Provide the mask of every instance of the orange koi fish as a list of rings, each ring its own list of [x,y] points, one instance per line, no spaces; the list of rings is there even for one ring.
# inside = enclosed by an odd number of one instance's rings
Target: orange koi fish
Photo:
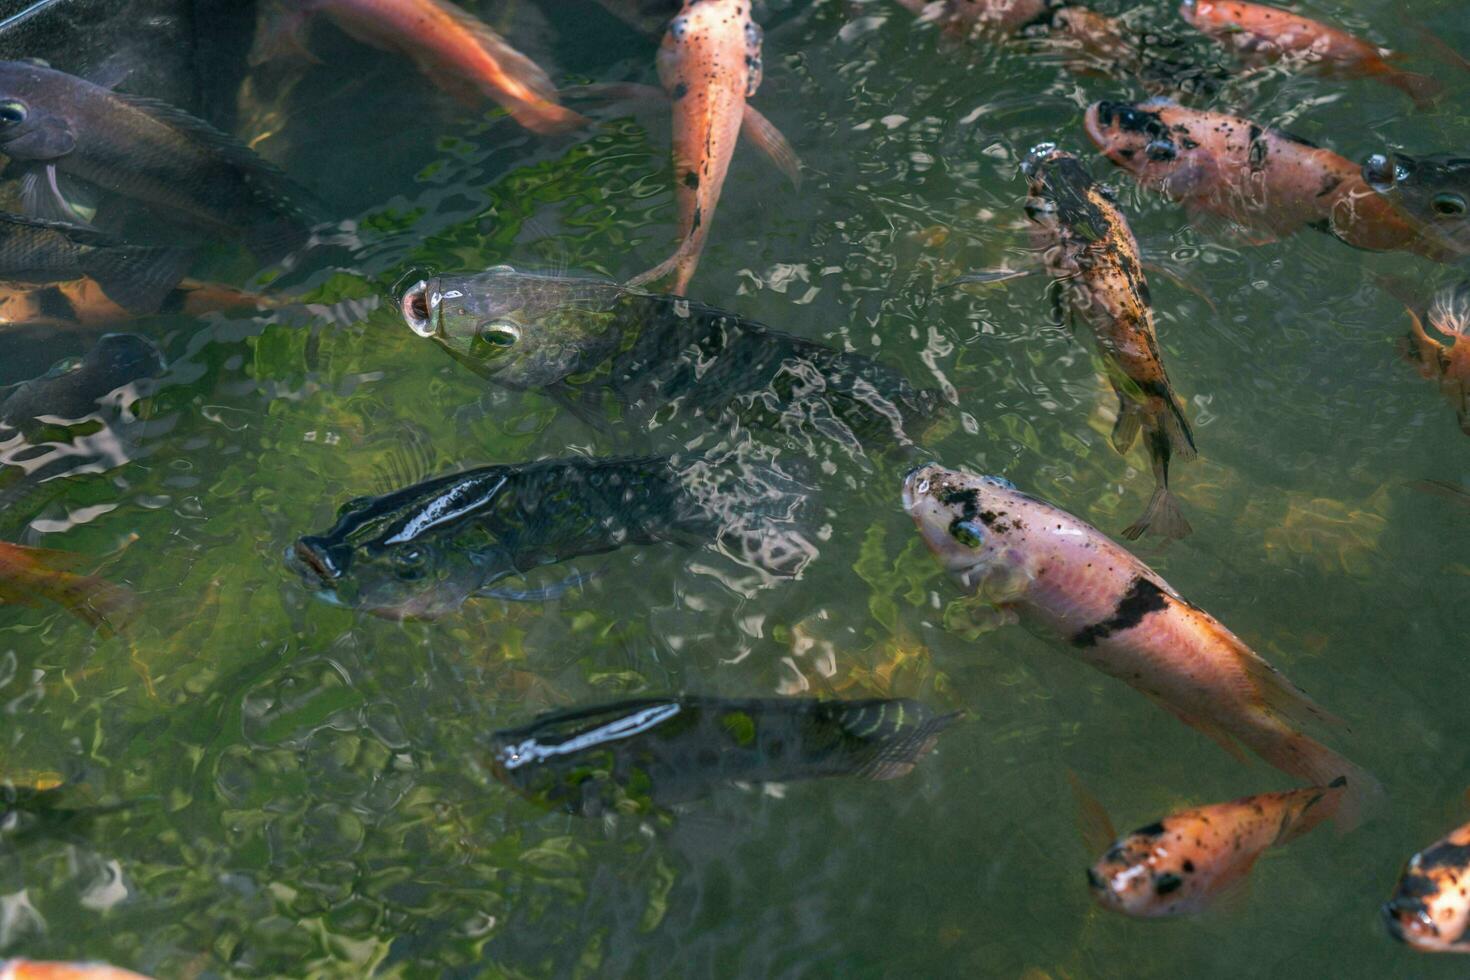
[[[1262,794],[1233,801],[1182,810],[1119,838],[1086,873],[1093,897],[1102,907],[1134,917],[1151,918],[1200,913],[1242,885],[1265,850],[1291,842],[1317,826],[1329,814],[1332,802],[1345,791],[1346,780],[1341,777],[1328,786]]]
[[[1030,25],[1046,21],[1055,5],[1051,0],[944,0],[937,4],[927,0],[896,0],[899,4],[912,13],[934,21],[948,34],[962,37],[1011,35]]]
[[[762,30],[750,16],[750,0],[686,0],[678,16],[668,25],[658,57],[659,78],[673,105],[673,153],[680,245],[668,260],[630,280],[629,285],[640,285],[674,275],[673,292],[683,295],[696,270],[738,137],[742,132],[773,159],[795,181],[798,164],[791,147],[771,123],[747,104],[762,82]]]
[[[1398,69],[1389,63],[1392,53],[1334,27],[1273,6],[1230,0],[1182,0],[1179,13],[1190,25],[1232,49],[1242,60],[1253,64],[1280,63],[1313,68],[1330,77],[1369,77],[1401,90],[1421,108],[1430,105],[1443,89],[1439,80]]]
[[[1231,115],[1187,108],[1161,98],[1137,103],[1104,101],[1091,104],[1084,115],[1084,130],[1102,153],[1142,184],[1182,203],[1192,215],[1215,215],[1252,230],[1258,244],[1295,233],[1305,227],[1326,231],[1352,246],[1372,251],[1406,250],[1441,261],[1454,256],[1442,244],[1425,235],[1364,181],[1359,166],[1335,153],[1292,135]]]
[[[544,71],[479,19],[447,0],[279,0],[275,28],[264,35],[251,56],[251,64],[259,64],[286,50],[304,51],[299,37],[310,14],[323,13],[349,35],[366,44],[405,55],[440,88],[473,107],[484,97],[502,105],[518,123],[535,132],[548,134],[586,123],[584,117],[559,105],[554,87]]]
[[[138,319],[144,313],[129,310],[111,299],[99,283],[88,277],[41,286],[0,283],[0,326],[35,325],[65,327],[99,327]],[[163,315],[180,314],[193,316],[248,308],[271,309],[282,305],[280,300],[218,284],[184,278],[164,298],[161,307],[148,313]]]
[[[1394,896],[1381,909],[1389,935],[1420,951],[1470,953],[1470,843],[1470,824],[1466,824],[1410,859],[1398,883]]]
[[[150,980],[138,973],[104,964],[47,962],[18,959],[0,961],[0,980]]]
[[[1144,515],[1122,533],[1133,540],[1147,531],[1178,540],[1192,531],[1169,490],[1169,465],[1172,458],[1190,459],[1197,455],[1193,435],[1163,365],[1157,340],[1149,290],[1143,274],[1138,245],[1122,213],[1075,156],[1045,142],[1030,150],[1020,167],[1030,186],[1025,208],[1050,276],[1057,283],[1060,306],[1073,320],[1083,322],[1092,333],[1119,401],[1119,415],[1111,439],[1118,452],[1126,453],[1142,431],[1155,477],[1155,489]]]
[[[1442,392],[1455,408],[1461,429],[1470,436],[1470,280],[1438,292],[1422,316],[1412,308],[1407,310],[1410,320],[1407,350],[1425,378],[1437,381]],[[1430,335],[1425,324],[1426,319],[1430,329],[1451,340],[1446,343]]]
[[[1326,785],[1344,775],[1349,791],[1326,807],[1342,828],[1357,824],[1364,804],[1379,791],[1375,779],[1353,763],[1300,731],[1300,723],[1336,721],[1209,613],[1187,601],[1149,567],[1093,527],[1058,508],[1017,491],[1009,482],[928,465],[912,471],[904,481],[902,502],[945,572],[960,586],[1005,614],[1065,639],[1076,657],[1111,676],[1124,681],[1240,758],[1237,742],[1285,773],[1312,785]]]
[[[42,599],[57,603],[79,618],[94,626],[111,631],[126,624],[135,601],[131,592],[97,577],[76,575],[66,570],[81,561],[81,556],[65,552],[35,548],[0,542],[0,604],[34,605]]]

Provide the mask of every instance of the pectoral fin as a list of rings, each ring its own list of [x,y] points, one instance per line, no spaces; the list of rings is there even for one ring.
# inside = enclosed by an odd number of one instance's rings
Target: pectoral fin
[[[769,157],[776,167],[791,180],[793,186],[799,189],[801,185],[800,161],[793,148],[781,132],[762,114],[746,102],[743,112],[741,134]]]

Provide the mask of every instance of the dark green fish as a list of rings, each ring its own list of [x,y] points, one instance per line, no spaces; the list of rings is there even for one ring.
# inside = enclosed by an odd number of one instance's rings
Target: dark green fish
[[[100,400],[123,386],[160,374],[165,366],[161,354],[151,341],[133,334],[109,334],[104,336],[77,362],[53,370],[42,376],[16,385],[6,393],[0,389],[0,433],[7,427],[21,428],[40,418],[51,417],[67,420],[80,419],[97,412]]]
[[[646,811],[696,799],[730,782],[782,782],[833,776],[888,779],[906,775],[959,715],[936,716],[926,705],[909,700],[874,699],[845,701],[804,698],[732,699],[682,696],[632,700],[545,714],[523,727],[495,732],[491,737],[492,770],[499,780],[535,803],[591,817],[609,811]]]
[[[1399,214],[1453,255],[1462,256],[1470,254],[1470,158],[1443,154],[1414,157],[1403,154],[1373,154],[1362,164],[1362,176],[1369,186],[1387,200]]]
[[[416,283],[401,299],[402,315],[413,332],[434,340],[471,369],[505,388],[543,390],[594,423],[604,420],[603,392],[611,392],[635,419],[647,420],[666,408],[710,416],[732,414],[744,422],[785,430],[809,422],[834,439],[855,445],[867,437],[910,444],[906,429],[934,417],[944,400],[936,390],[918,390],[896,370],[869,358],[840,351],[686,299],[647,293],[598,279],[522,273],[504,265],[475,276],[437,278]]]
[[[76,221],[80,216],[59,180],[65,175],[140,204],[159,219],[221,239],[240,239],[263,260],[276,260],[307,241],[307,223],[294,200],[298,193],[284,175],[243,145],[182,110],[155,100],[116,92],[80,78],[28,61],[0,61],[0,151],[23,169],[26,210],[34,216]]]
[[[70,223],[37,219],[0,212],[0,281],[45,285],[88,277],[96,282],[110,300],[134,314],[157,313],[187,271],[191,256],[189,249],[129,245],[88,227]]]
[[[780,487],[770,475],[748,470],[731,476],[698,462],[678,467],[666,456],[599,459],[574,458],[484,467],[433,479],[377,497],[358,498],[341,507],[337,524],[326,533],[299,538],[288,560],[326,599],[388,618],[430,618],[448,613],[476,594],[513,599],[544,599],[559,594],[560,588],[540,593],[511,593],[490,588],[499,580],[570,559],[614,551],[625,546],[670,543],[687,547],[716,543],[741,550],[752,564],[780,576],[798,575],[816,550],[799,532],[780,526],[797,510],[802,497]]]

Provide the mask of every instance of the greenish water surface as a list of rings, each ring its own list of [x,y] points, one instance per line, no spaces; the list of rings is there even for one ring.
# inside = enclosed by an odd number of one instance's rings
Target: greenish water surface
[[[786,331],[883,359],[919,383],[955,391],[959,421],[923,447],[946,465],[1001,474],[1114,533],[1142,511],[1151,484],[1142,450],[1120,458],[1107,439],[1112,402],[1089,344],[1053,325],[1040,276],[970,293],[936,288],[964,271],[1027,260],[1017,162],[1032,144],[1053,139],[1108,175],[1148,257],[1182,274],[1151,279],[1166,362],[1194,423],[1202,458],[1174,471],[1193,537],[1136,549],[1187,597],[1210,611],[1352,727],[1338,742],[1387,786],[1379,819],[1345,837],[1322,831],[1266,856],[1237,907],[1189,921],[1130,922],[1092,906],[1068,772],[1076,772],[1125,828],[1180,808],[1289,786],[1263,763],[1242,764],[1124,687],[1014,626],[971,638],[943,626],[956,590],[940,576],[899,505],[900,461],[839,459],[823,481],[821,554],[801,579],[754,588],[708,552],[650,548],[613,553],[588,587],[542,605],[480,599],[433,623],[391,623],[318,602],[281,561],[295,536],[327,527],[342,501],[389,486],[411,441],[424,472],[554,456],[635,451],[640,437],[599,434],[538,395],[493,389],[403,326],[392,293],[428,271],[462,272],[502,263],[629,277],[666,257],[675,237],[666,109],[591,107],[592,128],[546,139],[443,97],[406,62],[324,28],[288,125],[258,146],[355,224],[362,248],[287,277],[315,300],[382,296],[379,310],[345,328],[308,315],[149,319],[135,326],[168,354],[171,372],[137,407],[113,462],[42,484],[5,514],[5,539],[99,556],[103,575],[138,592],[145,613],[122,635],[106,637],[53,607],[0,609],[0,773],[61,773],[120,810],[38,833],[0,830],[0,956],[105,960],[162,977],[548,976],[1457,977],[1465,964],[1417,955],[1389,940],[1376,914],[1408,856],[1467,819],[1470,752],[1464,611],[1470,592],[1470,507],[1411,486],[1427,479],[1470,487],[1470,445],[1440,394],[1399,355],[1404,306],[1372,281],[1391,274],[1428,291],[1455,273],[1410,256],[1365,253],[1313,232],[1255,247],[1202,228],[1091,153],[1079,123],[1090,100],[1146,94],[1117,79],[1079,78],[1022,51],[954,47],[889,1],[769,0],[761,108],[791,139],[808,169],[799,191],[747,146],[738,151],[692,295]],[[719,793],[666,818],[585,820],[539,810],[490,779],[478,738],[554,707],[680,690],[725,695],[906,696],[970,714],[907,779],[876,783],[839,779]],[[1470,147],[1470,76],[1429,61],[1449,95],[1426,114],[1383,85],[1270,75],[1231,92],[1231,105],[1356,158],[1388,146],[1425,154]],[[654,43],[583,0],[504,3],[468,3],[563,81],[654,81]],[[1323,0],[1304,10],[1413,51],[1419,26],[1470,52],[1470,21],[1452,0]],[[41,351],[14,338],[3,382],[85,341],[68,335]],[[1134,23],[1186,32],[1170,3],[1132,4]],[[250,274],[222,252],[216,274]]]

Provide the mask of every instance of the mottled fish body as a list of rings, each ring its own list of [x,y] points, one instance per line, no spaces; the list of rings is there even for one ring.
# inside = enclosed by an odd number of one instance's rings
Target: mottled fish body
[[[1385,924],[1393,937],[1420,951],[1470,953],[1470,894],[1466,891],[1470,878],[1470,824],[1466,824],[1411,858],[1398,883],[1394,895],[1382,908]]]
[[[1135,917],[1148,918],[1195,914],[1206,910],[1243,884],[1262,853],[1306,834],[1328,815],[1331,800],[1346,790],[1341,779],[1331,786],[1261,794],[1229,802],[1181,810],[1119,838],[1086,873],[1095,900],[1105,908]]]
[[[1126,453],[1142,432],[1154,472],[1155,488],[1145,514],[1122,533],[1131,540],[1149,531],[1164,537],[1181,538],[1192,530],[1169,490],[1170,460],[1196,456],[1192,432],[1166,373],[1158,345],[1150,295],[1136,241],[1122,212],[1075,156],[1047,143],[1034,147],[1021,164],[1030,189],[1026,209],[1048,272],[1057,285],[1063,310],[1074,320],[1086,325],[1109,369],[1108,375],[1119,400],[1119,415],[1111,437],[1117,452]]]
[[[835,349],[693,301],[653,294],[596,279],[531,274],[501,267],[476,276],[436,278],[416,284],[402,298],[403,317],[413,331],[436,341],[457,359],[491,381],[515,390],[540,390],[582,411],[601,415],[601,393],[609,391],[636,421],[644,421],[670,406],[697,416],[732,414],[745,423],[784,428],[812,415],[801,406],[816,406],[846,427],[841,438],[907,444],[909,430],[936,416],[944,403],[938,391],[916,389],[900,372],[872,359]]]
[[[1282,771],[1311,785],[1326,785],[1345,775],[1349,786],[1340,803],[1332,801],[1333,816],[1343,827],[1357,823],[1364,804],[1380,791],[1374,777],[1297,728],[1302,722],[1334,720],[1209,613],[1182,598],[1168,583],[1121,546],[1075,516],[1020,492],[1004,480],[973,475],[932,465],[913,470],[904,482],[903,503],[938,562],[961,588],[1065,641],[1074,656],[1136,689],[1237,756],[1239,743]]]
[[[1141,184],[1181,203],[1193,216],[1209,215],[1238,224],[1261,243],[1309,228],[1325,231],[1352,246],[1373,251],[1406,250],[1439,260],[1448,256],[1445,247],[1422,234],[1364,181],[1358,164],[1296,136],[1232,115],[1188,108],[1164,99],[1137,103],[1105,101],[1092,104],[1084,115],[1084,128],[1095,145],[1113,163],[1132,175]]]
[[[619,810],[647,811],[697,799],[723,784],[797,781],[834,776],[887,779],[906,775],[958,715],[936,715],[926,706],[914,701],[881,699],[838,701],[803,698],[734,699],[681,696],[632,700],[547,714],[523,727],[497,732],[491,737],[492,768],[498,779],[535,803],[587,816]]]

